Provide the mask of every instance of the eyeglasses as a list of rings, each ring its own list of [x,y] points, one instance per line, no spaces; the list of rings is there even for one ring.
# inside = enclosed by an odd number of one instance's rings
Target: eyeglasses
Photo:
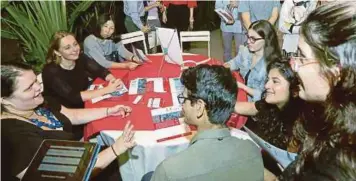
[[[179,103],[182,104],[187,100],[190,100],[190,98],[186,97],[185,98],[183,94],[179,94],[177,97]]]
[[[265,38],[257,38],[251,37],[247,34],[246,33],[247,40],[249,40],[253,45],[256,41],[260,40],[263,40]]]
[[[294,72],[298,72],[301,67],[312,64],[319,64],[319,62],[315,60],[310,58],[300,57],[291,57],[290,62],[291,67]],[[311,61],[312,60],[314,61]]]

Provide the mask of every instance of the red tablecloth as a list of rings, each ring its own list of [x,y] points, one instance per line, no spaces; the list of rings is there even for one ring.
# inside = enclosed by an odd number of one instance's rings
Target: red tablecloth
[[[88,123],[84,129],[84,139],[87,140],[92,136],[103,130],[122,130],[127,120],[130,120],[134,126],[134,130],[154,130],[154,126],[152,120],[150,110],[147,106],[148,98],[161,98],[161,107],[173,106],[168,79],[179,76],[181,72],[179,65],[170,64],[166,62],[163,63],[163,67],[159,73],[159,69],[161,65],[162,56],[148,56],[152,61],[152,63],[145,63],[144,65],[140,66],[133,71],[113,69],[111,71],[114,76],[123,80],[127,88],[131,80],[138,78],[147,78],[164,77],[164,85],[165,93],[146,92],[140,102],[136,105],[132,103],[137,96],[138,95],[131,95],[125,94],[119,97],[103,100],[94,104],[90,100],[85,103],[85,108],[93,108],[113,106],[119,104],[127,105],[132,107],[132,111],[131,115],[125,118],[117,117],[108,117]],[[247,117],[233,114],[227,124],[229,126],[237,128],[241,128],[247,120]],[[193,60],[198,62],[207,59],[207,57],[199,55],[190,55],[184,56],[184,60]],[[238,95],[238,101],[247,101],[247,93],[239,88]],[[215,59],[211,59],[207,64],[221,64],[221,62]],[[243,80],[238,73],[233,73],[237,80],[243,82]],[[100,79],[96,79],[93,84],[101,84],[105,82]],[[192,65],[186,64],[188,66]]]

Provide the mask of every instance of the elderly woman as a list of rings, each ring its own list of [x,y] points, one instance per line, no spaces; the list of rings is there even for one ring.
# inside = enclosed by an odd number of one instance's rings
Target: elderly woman
[[[248,101],[251,102],[255,101],[260,100],[264,87],[265,81],[267,77],[267,72],[266,68],[269,63],[277,59],[281,58],[281,51],[278,42],[276,33],[272,25],[268,21],[264,20],[260,20],[251,24],[248,30],[247,37],[247,48],[241,48],[237,56],[233,59],[224,64],[224,66],[233,70],[237,70],[244,78],[245,84],[238,82],[238,87],[244,90],[248,93]]]
[[[112,107],[91,109],[70,109],[61,105],[53,99],[43,99],[41,92],[41,87],[37,81],[36,76],[32,70],[28,65],[21,63],[3,63],[1,67],[1,128],[2,148],[1,153],[2,174],[2,178],[13,179],[18,178],[22,178],[27,168],[40,145],[44,139],[76,140],[80,139],[72,134],[72,125],[85,124],[93,120],[102,118],[108,116],[118,116],[125,117],[130,114],[132,108],[121,105],[117,105]],[[116,140],[116,141],[111,147],[106,149],[99,153],[98,159],[95,165],[95,169],[103,169],[109,165],[116,157],[135,145],[133,138],[134,133],[132,130],[133,126],[128,122],[124,130],[124,134]]]
[[[98,19],[93,18],[92,26],[93,26],[92,34],[87,37],[84,41],[84,53],[90,57],[102,66],[106,68],[116,68],[133,70],[141,63],[135,55],[127,50],[121,42],[117,42],[114,36],[115,28],[114,20],[112,15],[108,14],[104,14],[100,16],[99,15]],[[124,62],[123,60],[130,60]]]
[[[317,103],[318,109],[308,109],[303,112],[304,116],[297,133],[304,133],[304,140],[301,152],[300,157],[285,170],[279,180],[356,180],[356,169],[355,165],[356,161],[356,115],[355,113],[356,107],[356,9],[356,3],[351,2],[336,2],[327,4],[318,8],[311,13],[302,25],[298,48],[300,49],[301,57],[292,58],[292,67],[299,77],[301,82],[299,96],[306,101]]]

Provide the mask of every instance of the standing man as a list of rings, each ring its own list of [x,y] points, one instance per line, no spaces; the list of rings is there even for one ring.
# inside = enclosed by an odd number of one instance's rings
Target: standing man
[[[246,40],[246,37],[244,33],[243,26],[240,20],[241,19],[238,10],[239,1],[237,0],[232,0],[228,1],[224,0],[216,0],[215,7],[215,9],[219,9],[217,8],[223,9],[227,11],[230,11],[233,16],[233,21],[227,22],[225,22],[222,18],[221,20],[221,24],[220,26],[222,33],[224,52],[224,61],[226,62],[232,59],[236,55],[232,56],[231,57],[232,51],[232,41],[234,37],[235,42],[236,54],[237,56],[239,49],[240,45],[243,45]]]
[[[279,14],[280,1],[279,0],[267,1],[245,0],[240,2],[239,10],[237,11],[241,12],[242,22],[246,30],[248,29],[252,22],[254,22],[258,20],[267,20],[273,25],[274,25],[278,18]]]
[[[124,0],[124,14],[126,15],[124,24],[128,33],[132,32],[139,31],[141,30],[144,34],[145,33],[146,44],[148,44],[147,38],[147,34],[150,30],[150,26],[149,28],[146,24],[145,12],[146,13],[144,6],[144,4],[142,0],[135,1],[129,0]],[[141,43],[135,43],[136,48],[138,48],[142,50],[144,50],[144,48],[143,43],[139,42]]]

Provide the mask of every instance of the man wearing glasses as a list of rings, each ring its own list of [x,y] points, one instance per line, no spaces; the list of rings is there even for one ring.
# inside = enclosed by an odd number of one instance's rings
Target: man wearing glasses
[[[213,181],[217,180],[221,181],[228,180],[263,180],[263,165],[261,155],[259,150],[251,141],[238,139],[231,136],[229,129],[225,125],[234,109],[237,97],[237,84],[229,69],[215,65],[199,65],[195,67],[187,69],[182,73],[181,82],[186,87],[184,91],[178,98],[183,107],[183,113],[187,124],[195,125],[197,128],[197,133],[192,139],[187,149],[163,161],[156,169],[151,180],[155,181],[164,180],[182,180],[187,181],[192,180]]]

